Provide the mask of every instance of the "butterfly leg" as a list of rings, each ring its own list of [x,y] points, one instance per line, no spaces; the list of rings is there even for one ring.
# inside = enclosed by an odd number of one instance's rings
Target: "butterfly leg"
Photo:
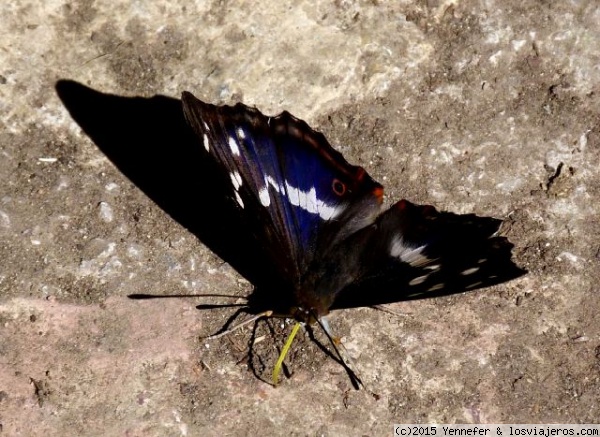
[[[212,335],[205,338],[207,340],[212,340],[224,336],[233,332],[238,329],[251,323],[261,318],[266,317],[270,317],[273,313],[273,311],[269,310],[260,313],[238,324],[233,327],[217,333]]]
[[[332,331],[327,318],[323,316],[317,319],[318,323],[322,328],[338,356],[340,364],[342,365],[350,377],[354,388],[358,390],[360,386],[364,386],[363,382],[356,372],[351,368],[356,368],[347,350],[341,341],[340,337],[335,336]]]

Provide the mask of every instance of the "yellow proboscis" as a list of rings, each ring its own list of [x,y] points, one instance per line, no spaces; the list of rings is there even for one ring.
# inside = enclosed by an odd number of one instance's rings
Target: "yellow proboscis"
[[[300,322],[297,322],[294,327],[282,349],[279,357],[277,361],[273,370],[272,377],[272,381],[275,386],[277,386],[279,378],[279,374],[281,370],[284,360],[299,329],[301,324]]]

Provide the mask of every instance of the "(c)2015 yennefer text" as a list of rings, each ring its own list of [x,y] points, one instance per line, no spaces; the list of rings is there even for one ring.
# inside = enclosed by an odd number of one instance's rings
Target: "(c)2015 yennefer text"
[[[599,430],[600,425],[574,425],[566,424],[562,426],[558,424],[540,426],[532,424],[509,425],[505,424],[494,425],[490,424],[487,425],[416,425],[394,425],[394,435],[406,437],[416,436],[469,437],[555,437],[582,436],[600,436]]]

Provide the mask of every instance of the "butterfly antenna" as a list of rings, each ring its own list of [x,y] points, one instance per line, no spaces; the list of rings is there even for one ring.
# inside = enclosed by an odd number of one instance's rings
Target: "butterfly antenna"
[[[128,298],[134,300],[162,299],[173,298],[186,298],[209,297],[218,297],[236,299],[248,299],[245,297],[233,295],[219,294],[179,294],[163,295],[140,293],[135,293],[127,295]]]
[[[339,338],[333,335],[327,319],[324,317],[318,318],[314,317],[325,333],[337,355],[341,364],[351,378],[353,386],[358,390],[361,386],[365,387],[362,381],[356,372],[351,369],[356,367],[349,355],[347,350]]]
[[[223,331],[209,336],[203,339],[210,340],[217,339],[233,332],[261,318],[266,317],[270,317],[273,313],[273,311],[269,310],[260,313],[238,324],[231,328],[227,329]]]
[[[279,381],[279,375],[282,368],[283,362],[288,353],[292,343],[301,325],[301,322],[297,322],[291,332],[282,349],[278,359],[274,367],[272,375],[272,381],[274,386],[277,386]]]

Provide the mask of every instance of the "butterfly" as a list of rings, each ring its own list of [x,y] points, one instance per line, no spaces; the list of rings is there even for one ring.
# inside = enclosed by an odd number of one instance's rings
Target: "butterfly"
[[[256,109],[239,103],[234,106],[217,106],[200,101],[187,91],[181,97],[184,114],[200,145],[213,159],[222,173],[235,212],[247,225],[248,231],[264,252],[277,288],[277,302],[267,302],[271,307],[268,313],[293,318],[300,322],[321,324],[330,310],[361,306],[371,306],[411,299],[437,296],[482,288],[517,278],[526,272],[511,260],[512,245],[506,238],[496,235],[503,220],[471,214],[462,215],[440,211],[429,205],[418,205],[403,199],[383,211],[383,186],[374,180],[362,167],[351,165],[329,144],[324,135],[314,130],[303,121],[284,111],[276,116],[266,116]]]

